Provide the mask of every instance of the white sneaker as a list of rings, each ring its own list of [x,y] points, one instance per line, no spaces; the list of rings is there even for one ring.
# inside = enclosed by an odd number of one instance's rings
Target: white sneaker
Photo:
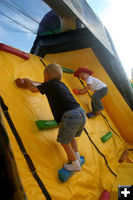
[[[72,161],[72,164],[64,164],[64,169],[68,170],[69,171],[80,171],[81,169],[80,165],[78,160],[74,161]]]

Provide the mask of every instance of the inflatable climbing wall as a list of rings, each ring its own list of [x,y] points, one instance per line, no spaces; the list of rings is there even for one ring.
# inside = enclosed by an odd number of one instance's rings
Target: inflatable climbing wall
[[[104,190],[106,190],[111,193],[114,184],[119,170],[120,164],[119,160],[125,149],[128,153],[128,154],[124,162],[128,165],[128,161],[133,162],[132,146],[133,142],[133,124],[133,114],[116,87],[95,56],[92,50],[88,48],[86,49],[47,55],[44,59],[34,55],[27,55],[22,58],[19,54],[14,55],[10,52],[0,51],[0,72],[1,76],[0,81],[0,94],[8,108],[8,111],[14,125],[27,153],[35,167],[33,171],[29,169],[28,162],[18,143],[5,118],[7,132],[9,137],[20,177],[28,200],[41,200],[45,199],[62,200],[98,200]],[[26,89],[18,88],[15,83],[15,78],[22,78],[26,77],[39,82],[43,82],[43,73],[45,66],[43,66],[53,62],[59,63],[62,67],[73,70],[83,66],[88,68],[94,72],[94,76],[98,78],[107,84],[109,89],[107,96],[103,98],[103,102],[105,109],[102,114],[93,119],[87,119],[85,129],[80,138],[77,138],[80,154],[86,159],[81,171],[74,174],[68,181],[64,182],[61,181],[58,176],[58,170],[61,169],[64,163],[68,162],[66,155],[61,145],[56,140],[58,131],[58,127],[41,130],[38,129],[35,122],[39,120],[54,120],[47,99],[39,93],[32,93]],[[70,73],[64,72],[62,81],[68,86],[71,92],[73,88],[83,88],[81,82]],[[92,110],[90,104],[91,100],[88,94],[77,96],[73,94],[84,110],[88,112]],[[108,132],[112,132],[112,137],[104,143],[101,141],[101,137]],[[41,181],[40,186],[34,173],[36,172]],[[16,52],[18,50],[12,49]],[[45,186],[46,191],[43,190]]]

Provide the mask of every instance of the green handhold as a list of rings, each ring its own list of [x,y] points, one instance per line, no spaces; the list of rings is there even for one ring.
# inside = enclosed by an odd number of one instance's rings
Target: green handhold
[[[74,73],[74,71],[70,69],[64,68],[62,68],[63,72],[69,73],[72,74]]]
[[[53,128],[58,126],[57,122],[54,120],[39,120],[35,122],[39,130],[41,130],[49,128]]]
[[[110,140],[111,135],[112,137],[112,132],[108,132],[103,136],[101,138],[102,142],[106,142],[109,138]]]

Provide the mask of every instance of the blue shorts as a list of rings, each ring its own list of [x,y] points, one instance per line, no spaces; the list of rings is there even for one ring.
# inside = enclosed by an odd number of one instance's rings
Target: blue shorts
[[[64,115],[62,117],[61,122],[59,126],[59,130],[57,138],[57,141],[63,144],[67,144],[71,142],[72,142],[73,138],[75,137],[79,137],[81,134],[83,130],[84,126],[86,122],[86,115],[84,111],[81,107],[78,107],[78,108],[71,110],[68,111],[64,113]]]

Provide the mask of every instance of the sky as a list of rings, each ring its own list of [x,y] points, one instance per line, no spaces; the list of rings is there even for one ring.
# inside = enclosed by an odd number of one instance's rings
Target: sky
[[[46,12],[50,11],[50,8],[40,0],[0,0],[0,42],[13,46],[27,52],[29,52],[35,39],[38,26],[40,21]],[[95,13],[100,19],[109,32],[113,41],[114,45],[122,63],[125,70],[129,78],[131,78],[131,68],[133,68],[133,56],[132,52],[133,40],[133,28],[132,24],[133,14],[132,7],[133,9],[133,0],[86,0]],[[32,4],[32,13],[29,12],[29,6],[31,9]],[[17,20],[18,24],[13,22]]]
[[[14,47],[22,50],[23,51],[29,52],[31,48],[36,37],[36,35],[39,23],[43,17],[50,9],[42,0],[0,0],[0,42]],[[16,23],[14,22],[18,22],[18,24]]]
[[[133,67],[133,49],[132,51],[133,43],[133,21],[132,23],[133,17],[133,0],[87,0],[87,1],[90,6],[100,19],[105,27],[106,27],[110,34],[117,52],[122,63],[125,71],[126,72],[128,77],[131,78],[131,70]]]

